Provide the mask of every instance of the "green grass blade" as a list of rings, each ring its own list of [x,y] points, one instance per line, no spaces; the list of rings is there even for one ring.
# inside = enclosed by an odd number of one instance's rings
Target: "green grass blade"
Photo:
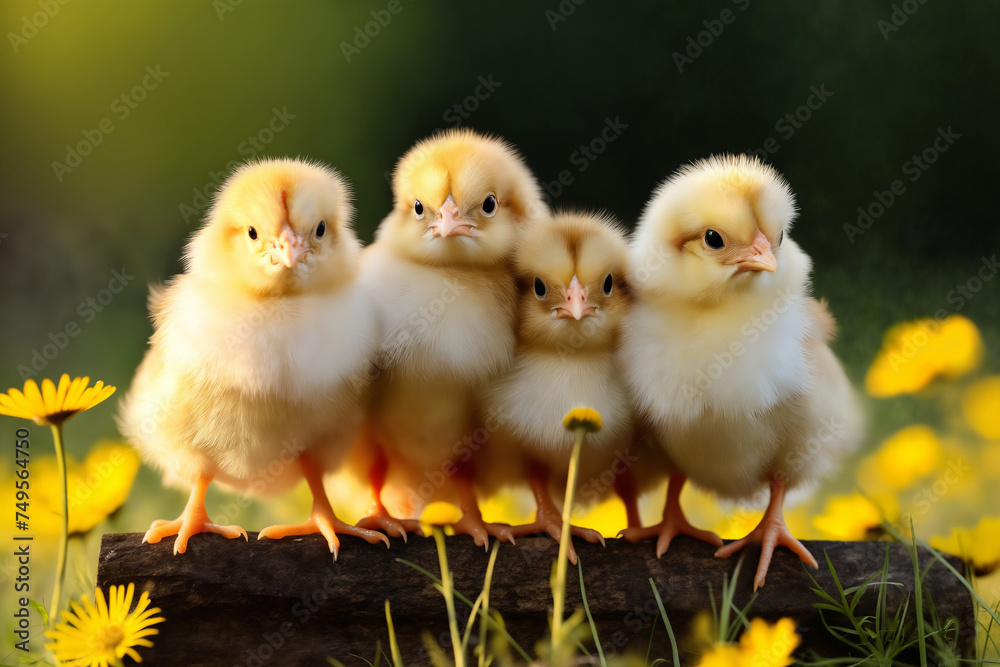
[[[940,552],[932,547],[924,541],[914,537],[914,542],[921,547],[926,549],[929,553],[958,579],[969,592],[980,606],[982,606],[998,625],[1000,623],[1000,607],[994,609],[984,601],[964,575],[960,573],[942,556]],[[896,541],[904,542],[903,536],[890,524],[884,524],[883,527]]]
[[[393,621],[391,615],[389,599],[385,600],[385,612],[388,630],[391,655],[394,667],[403,667],[403,664],[396,636],[395,634]]]
[[[657,616],[653,616],[653,623],[650,636],[645,660],[645,664],[649,665],[650,661],[651,650],[657,622],[659,620]]]
[[[434,638],[427,630],[422,633],[422,640],[427,652],[433,667],[450,667],[448,660],[443,651]]]
[[[29,599],[27,604],[41,616],[43,626],[49,626],[49,615],[44,605],[41,603],[33,599]]]
[[[453,580],[448,565],[443,531],[435,527],[433,534],[437,547],[441,577],[441,586],[446,605],[449,625],[449,630],[452,642],[455,667],[465,667],[465,656],[458,628],[453,591]]]
[[[485,616],[489,617],[489,600],[493,573],[498,554],[500,544],[500,540],[495,540],[484,579],[482,610]],[[479,646],[477,650],[479,654],[478,667],[486,667],[487,663],[486,658],[488,623],[480,622],[480,629]]]
[[[923,601],[922,578],[919,565],[919,560],[913,523],[912,516],[910,518],[911,535],[914,536],[910,546],[911,558],[914,571],[915,601],[915,605],[918,645],[921,667],[927,667],[927,654],[923,610]]]
[[[525,650],[516,642],[503,625],[499,623],[491,616],[487,614],[481,609],[479,613],[481,617],[489,623],[493,628],[501,633],[505,639],[518,653],[529,664],[532,660]],[[441,585],[441,580],[427,570],[412,562],[398,557],[395,561],[408,566],[424,575],[439,586]],[[454,596],[465,604],[471,609],[474,603],[458,591],[453,591]]]
[[[607,663],[598,634],[595,622],[591,613],[586,595],[582,565],[582,559],[578,559],[579,581],[581,594],[584,610],[588,620],[599,657],[599,661],[602,667],[607,667]]]
[[[374,667],[373,663],[367,659],[362,656],[353,653],[348,655],[357,658],[362,661],[370,667]],[[328,658],[328,660],[332,660],[332,658]]]
[[[469,640],[478,612],[481,607],[484,595],[481,591],[475,602],[468,619],[461,641],[463,654],[467,649]]]
[[[674,667],[680,667],[680,662],[677,642],[657,588],[651,576],[648,580],[650,584],[654,594],[660,613],[662,619],[666,628],[671,646],[672,657]]]

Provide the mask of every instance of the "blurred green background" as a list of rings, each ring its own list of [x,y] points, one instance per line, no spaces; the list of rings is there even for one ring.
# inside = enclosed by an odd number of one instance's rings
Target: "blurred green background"
[[[198,225],[207,199],[233,162],[256,156],[304,155],[330,163],[350,178],[357,197],[357,233],[367,242],[391,203],[387,174],[410,144],[436,130],[458,124],[504,136],[519,147],[557,206],[606,209],[632,225],[655,185],[681,164],[717,152],[759,152],[789,179],[802,210],[792,235],[815,260],[815,292],[828,299],[841,327],[835,347],[859,387],[889,325],[943,310],[969,316],[982,331],[987,356],[981,373],[1000,371],[1000,280],[988,281],[969,299],[948,298],[1000,249],[1000,227],[991,194],[1000,136],[996,128],[1000,4],[980,2],[765,3],[749,0],[684,3],[451,3],[420,1],[353,3],[214,0],[142,3],[3,0],[0,13],[6,43],[0,46],[0,170],[0,387],[23,385],[19,366],[45,365],[36,378],[86,374],[120,387],[111,402],[76,418],[69,426],[71,452],[82,458],[97,437],[115,436],[114,405],[125,391],[151,331],[145,308],[147,286],[179,272],[182,244]],[[156,475],[143,469],[142,484],[112,528],[142,531],[152,514],[171,515],[183,505],[180,493],[160,491]],[[872,446],[908,422],[937,419],[919,396],[869,402]],[[872,210],[873,224],[851,239],[844,225],[857,225],[859,208]],[[118,294],[104,293],[116,270],[133,277]],[[0,442],[11,443],[16,422],[0,421]],[[34,356],[59,340],[65,344],[51,360]],[[609,121],[619,127],[608,143],[597,142]],[[35,428],[35,437],[48,452],[48,434]],[[80,327],[78,335],[63,337],[67,325]],[[934,143],[948,129],[959,137]]]

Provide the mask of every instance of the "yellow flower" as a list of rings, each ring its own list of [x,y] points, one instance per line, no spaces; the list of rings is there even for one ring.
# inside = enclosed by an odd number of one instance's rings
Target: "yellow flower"
[[[522,524],[532,521],[534,509],[533,497],[524,489],[505,488],[483,499],[480,503],[481,514],[484,521],[515,524]]]
[[[742,635],[740,639],[740,648],[743,655],[743,664],[755,667],[784,667],[792,664],[791,654],[799,644],[801,640],[799,636],[795,631],[795,622],[790,618],[780,618],[773,626],[760,618],[755,618],[750,622],[750,626]]]
[[[739,539],[744,537],[756,528],[763,516],[763,512],[743,507],[736,507],[732,513],[714,526],[713,531],[724,539]]]
[[[826,503],[824,512],[813,519],[813,525],[827,535],[831,539],[853,541],[865,539],[878,529],[882,522],[883,518],[879,508],[867,498],[859,493],[846,495],[836,495],[829,498]]]
[[[942,445],[934,431],[929,426],[917,424],[902,429],[883,442],[878,451],[865,459],[861,465],[859,475],[862,487],[868,491],[885,487],[898,491],[906,488],[916,481],[939,469],[943,459]]]
[[[702,655],[697,667],[785,667],[794,663],[791,654],[798,646],[801,640],[795,629],[795,622],[789,618],[779,619],[775,624],[770,624],[758,617],[751,621],[748,629],[743,632],[738,646],[718,644]]]
[[[419,520],[422,531],[427,535],[431,535],[433,527],[445,525],[445,535],[453,534],[453,530],[450,525],[456,523],[461,519],[462,515],[461,509],[454,504],[442,501],[435,501],[427,505],[420,514]]]
[[[739,667],[743,664],[741,651],[739,647],[730,645],[718,645],[702,654],[700,661],[697,663],[697,667]]]
[[[985,443],[981,446],[978,469],[984,478],[993,479],[1000,477],[1000,441],[997,442]]]
[[[1000,440],[1000,376],[990,376],[979,381],[970,387],[964,395],[962,407],[965,418],[969,424],[980,436],[989,440]]]
[[[71,379],[67,374],[62,374],[57,388],[50,379],[43,379],[40,391],[36,382],[31,379],[26,381],[23,392],[11,387],[6,394],[0,394],[0,414],[33,420],[40,425],[59,425],[78,413],[89,409],[102,402],[114,393],[116,388],[99,381],[92,387],[88,387],[89,377]]]
[[[67,479],[70,534],[86,533],[123,505],[129,494],[140,465],[139,457],[132,448],[113,440],[104,440],[97,443],[83,463],[67,458]],[[61,531],[62,497],[58,482],[57,462],[54,456],[36,458],[32,464],[32,488],[38,489],[32,496],[32,528],[41,534],[56,535]]]
[[[606,537],[615,537],[627,521],[624,503],[617,496],[612,496],[581,513],[579,517],[574,516],[575,524],[593,529]]]
[[[979,331],[971,320],[959,315],[952,315],[943,320],[925,319],[897,324],[886,333],[882,347],[868,371],[865,382],[867,393],[879,399],[920,391],[937,377],[957,378],[978,367],[983,355],[983,344]]]
[[[716,631],[714,621],[711,614],[707,611],[703,610],[696,615],[691,624],[690,631],[690,642],[693,649],[699,652],[705,651],[711,648],[714,642],[716,635]]]
[[[134,610],[130,610],[134,594],[134,584],[130,583],[126,586],[112,586],[107,603],[101,589],[96,590],[97,607],[85,596],[81,599],[82,605],[71,600],[72,611],[62,610],[63,622],[45,633],[53,642],[45,645],[64,667],[107,667],[112,664],[120,664],[123,657],[127,655],[136,662],[141,662],[141,657],[133,646],[152,647],[152,642],[147,637],[158,634],[159,630],[151,627],[164,621],[164,617],[153,617],[162,610],[158,608],[149,608],[150,601],[147,592],[142,593]]]
[[[572,431],[578,428],[582,428],[587,432],[596,432],[601,430],[602,426],[602,418],[599,412],[590,408],[574,408],[567,413],[563,420],[563,424],[566,429]]]
[[[1000,565],[1000,516],[996,517],[983,517],[974,529],[964,528],[954,529],[947,538],[939,537],[932,538],[930,542],[931,546],[939,550],[958,555],[967,561],[971,562],[976,573],[981,576],[990,573]]]

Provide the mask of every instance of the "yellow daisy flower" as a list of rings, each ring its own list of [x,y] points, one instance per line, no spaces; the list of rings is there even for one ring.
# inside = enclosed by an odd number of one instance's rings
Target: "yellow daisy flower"
[[[102,440],[97,443],[82,463],[67,457],[67,482],[69,515],[68,528],[70,534],[79,534],[88,532],[122,506],[128,497],[140,465],[140,458],[131,447],[114,440]],[[62,527],[62,495],[58,483],[57,459],[50,456],[35,459],[32,464],[32,479],[36,481],[38,491],[33,494],[32,528],[40,534],[58,535]]]
[[[152,647],[153,643],[146,637],[158,634],[159,630],[151,627],[164,621],[164,617],[154,616],[162,610],[158,608],[149,608],[150,600],[147,592],[142,593],[134,609],[130,611],[134,595],[134,584],[130,583],[126,586],[111,586],[107,603],[102,589],[96,589],[96,606],[85,596],[81,599],[82,605],[71,600],[72,611],[62,611],[63,622],[45,633],[52,642],[46,645],[63,667],[105,667],[119,663],[127,655],[136,662],[141,662],[142,658],[134,647]]]
[[[959,315],[952,315],[940,321],[928,318],[896,325],[886,333],[882,347],[868,371],[865,382],[866,389],[873,397],[884,398],[920,391],[937,377],[957,378],[977,368],[983,356],[983,343],[979,331],[971,320]]]
[[[602,426],[602,418],[599,412],[590,408],[574,408],[567,413],[563,420],[564,427],[568,430],[573,431],[578,428],[582,428],[587,432],[596,432],[601,430]]]
[[[974,384],[966,391],[963,399],[962,408],[965,419],[978,435],[989,440],[1000,440],[1000,377],[995,375],[983,379]]]
[[[52,430],[62,499],[62,509],[56,514],[61,520],[60,542],[57,554],[57,570],[51,603],[54,609],[61,605],[60,593],[65,574],[69,525],[66,456],[63,440],[63,426],[66,421],[78,413],[89,409],[102,402],[115,392],[115,387],[98,381],[94,387],[89,387],[89,377],[71,379],[67,374],[63,374],[57,387],[50,379],[43,379],[41,389],[35,381],[29,379],[25,383],[23,392],[11,387],[6,394],[0,394],[0,414],[33,420],[37,424],[50,426]]]
[[[743,656],[743,664],[755,667],[784,667],[793,663],[791,655],[802,640],[795,630],[795,621],[788,617],[780,619],[773,625],[757,617],[750,622],[750,626],[740,637],[740,649]]]
[[[801,642],[801,638],[795,631],[795,622],[789,618],[783,618],[772,624],[756,617],[750,623],[750,627],[743,632],[738,646],[722,644],[717,644],[702,655],[697,667],[785,667],[794,663],[791,655]]]
[[[957,555],[971,563],[977,575],[983,576],[995,570],[1000,564],[1000,516],[995,517],[983,517],[975,528],[962,528],[954,529],[948,537],[933,537],[930,542],[931,546],[939,550]]]
[[[865,459],[860,466],[859,477],[862,488],[868,491],[885,488],[897,491],[905,489],[918,480],[940,469],[944,458],[942,445],[934,430],[925,425],[918,424],[905,427],[884,441],[877,451]]]
[[[814,517],[812,524],[830,539],[845,541],[858,541],[877,534],[883,519],[881,511],[872,501],[858,492],[847,495],[834,495],[827,499],[823,513]]]
[[[703,653],[696,667],[738,667],[743,665],[741,652],[739,647],[730,645],[718,645]]]
[[[33,379],[26,380],[23,392],[11,387],[6,394],[0,394],[0,414],[33,420],[40,425],[59,425],[79,412],[85,411],[104,401],[114,393],[116,388],[98,381],[93,387],[89,387],[89,377],[71,379],[67,374],[62,374],[57,387],[50,379],[43,379],[41,389]]]

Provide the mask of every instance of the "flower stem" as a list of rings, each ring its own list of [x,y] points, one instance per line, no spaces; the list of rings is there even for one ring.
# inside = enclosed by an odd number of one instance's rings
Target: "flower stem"
[[[62,525],[57,561],[57,569],[56,578],[54,583],[49,615],[50,623],[54,626],[60,607],[60,601],[63,583],[65,575],[68,540],[68,496],[66,462],[66,456],[63,441],[61,424],[52,424],[52,429],[61,487],[62,503]]]
[[[565,604],[568,554],[571,541],[571,512],[575,494],[581,451],[586,432],[585,428],[577,427],[575,431],[575,440],[570,460],[562,516],[562,525],[556,571],[556,579],[553,591],[553,614],[552,629],[553,653],[563,640],[563,620]]]

